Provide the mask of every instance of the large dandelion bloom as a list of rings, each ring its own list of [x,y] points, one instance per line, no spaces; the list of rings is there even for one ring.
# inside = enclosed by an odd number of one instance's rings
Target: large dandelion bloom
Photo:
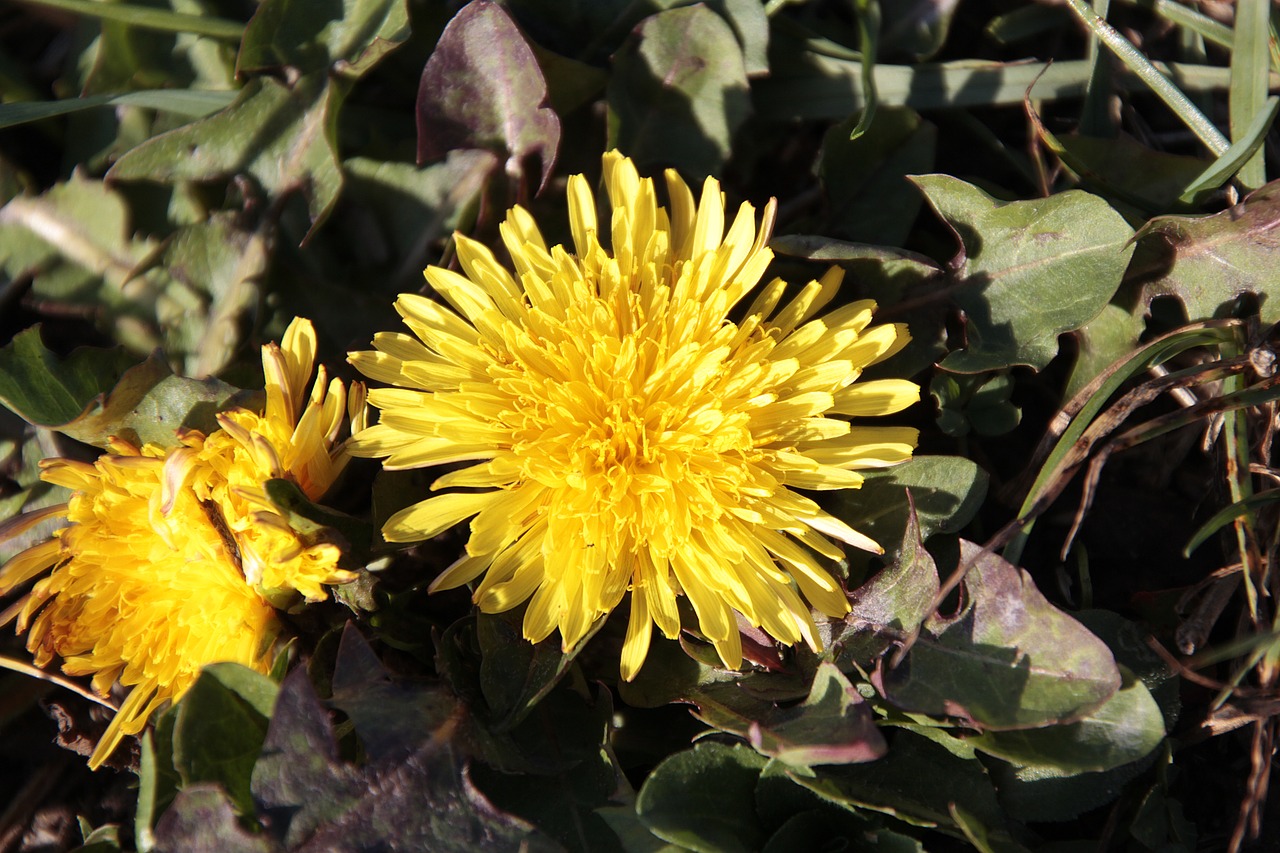
[[[501,612],[528,600],[522,632],[535,643],[559,629],[565,649],[573,647],[631,591],[631,611],[620,667],[625,680],[635,677],[648,651],[653,623],[670,639],[678,634],[677,595],[687,595],[705,636],[730,668],[741,665],[741,647],[735,612],[784,643],[820,647],[808,604],[833,617],[848,612],[847,595],[818,558],[840,559],[837,541],[876,552],[881,548],[796,490],[855,489],[863,480],[855,469],[886,466],[910,458],[917,432],[908,428],[854,426],[838,416],[884,415],[916,402],[919,387],[901,379],[854,384],[862,369],[895,353],[909,340],[904,325],[870,326],[874,302],[857,301],[814,319],[839,289],[838,269],[804,287],[779,311],[785,283],[774,279],[734,321],[729,315],[758,283],[773,255],[765,246],[775,210],[771,201],[758,228],[753,207],[744,203],[726,233],[725,203],[716,180],[707,179],[699,203],[673,170],[665,173],[671,211],[658,205],[654,185],[615,151],[604,157],[604,179],[613,220],[602,231],[589,183],[579,174],[568,181],[569,216],[576,252],[547,245],[527,211],[514,207],[500,230],[515,274],[482,245],[458,235],[456,252],[465,275],[432,266],[425,277],[454,310],[417,295],[401,295],[396,306],[414,336],[387,332],[374,337],[374,351],[352,353],[350,361],[369,377],[398,387],[369,391],[381,421],[353,437],[353,455],[385,458],[384,468],[397,469],[482,460],[436,479],[432,489],[462,489],[426,499],[392,516],[382,531],[389,542],[422,541],[472,516],[466,554],[433,582],[433,590],[459,586],[481,577],[473,598],[484,612]]]
[[[40,667],[60,656],[65,674],[92,677],[92,689],[105,697],[117,682],[130,691],[89,761],[98,768],[125,735],[138,734],[155,709],[182,696],[206,664],[229,661],[267,672],[280,628],[273,605],[301,595],[310,600],[326,597],[322,585],[345,582],[354,576],[337,566],[341,551],[331,542],[304,542],[278,514],[262,486],[273,477],[293,480],[309,497],[318,498],[328,489],[349,457],[338,441],[347,413],[345,388],[339,380],[327,385],[322,367],[309,398],[305,393],[315,354],[315,335],[308,320],[294,320],[280,345],[263,347],[267,399],[264,413],[235,409],[218,415],[220,429],[207,436],[195,431],[182,431],[180,448],[138,447],[117,438],[94,464],[62,459],[44,461],[42,479],[73,490],[69,502],[17,517],[0,528],[0,539],[19,534],[52,517],[67,522],[52,538],[15,556],[0,571],[0,595],[48,571],[34,586],[18,614],[18,631],[29,631],[27,645]],[[353,411],[364,408],[361,389],[352,394]]]

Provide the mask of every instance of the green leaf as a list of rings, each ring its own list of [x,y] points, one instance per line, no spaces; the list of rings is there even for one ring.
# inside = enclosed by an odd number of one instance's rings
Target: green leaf
[[[793,766],[829,765],[872,761],[884,755],[887,747],[862,697],[833,663],[823,662],[819,666],[807,698],[798,706],[777,709],[764,720],[752,721],[747,733],[748,740],[757,751]]]
[[[881,106],[908,106],[917,110],[1022,104],[1029,88],[1034,85],[1034,97],[1042,102],[1083,96],[1093,71],[1090,60],[1063,60],[1049,64],[1038,62],[1000,62],[964,59],[947,62],[906,65],[878,64],[875,69],[876,89]],[[774,29],[770,76],[753,86],[753,103],[760,116],[771,120],[802,119],[842,120],[862,109],[860,58],[820,53],[817,45]],[[1231,76],[1228,68],[1203,65],[1158,63],[1155,68],[1175,73],[1184,92],[1194,92],[1227,89]],[[1146,90],[1146,84],[1131,74],[1117,79],[1118,87],[1125,91]]]
[[[334,138],[333,120],[342,98],[341,87],[328,84],[322,76],[301,79],[291,88],[271,78],[255,77],[240,92],[235,102],[219,113],[151,139],[123,155],[108,172],[107,180],[145,180],[161,182],[222,180],[243,174],[250,175],[267,194],[277,197],[300,191],[305,196],[314,229],[328,215],[342,185]]]
[[[547,86],[532,49],[501,6],[488,0],[473,0],[449,22],[423,70],[416,103],[419,162],[441,159],[454,148],[486,148],[502,154],[510,171],[523,175],[525,157],[536,154],[541,162],[540,188],[545,186],[553,170],[560,145],[560,118],[546,104]]]
[[[235,92],[189,89],[161,89],[150,91],[136,91],[118,94],[106,94],[52,101],[28,101],[0,104],[0,129],[86,110],[104,107],[133,106],[173,113],[185,117],[200,118],[223,109],[235,100]],[[110,5],[94,2],[94,6],[101,8],[116,8]]]
[[[968,743],[980,750],[1022,766],[1047,767],[1064,774],[1105,771],[1142,759],[1153,751],[1163,740],[1165,733],[1161,711],[1145,685],[1126,669],[1122,669],[1123,681],[1120,690],[1096,710],[1083,719],[1071,724],[1019,731],[986,732],[968,739]]]
[[[945,286],[947,274],[934,260],[916,252],[837,240],[816,235],[786,235],[771,240],[770,247],[779,254],[838,264],[848,271],[850,281],[858,283],[859,291],[876,300],[882,310],[905,300],[909,302],[905,310],[898,310],[893,319],[907,324],[911,331],[911,340],[903,350],[889,359],[868,368],[861,377],[865,379],[898,378],[913,376],[930,367],[946,353],[946,335],[947,307],[945,300],[936,298],[914,298]]]
[[[267,271],[272,241],[266,224],[255,231],[244,230],[235,214],[217,213],[206,220],[180,229],[167,244],[162,259],[163,270],[184,289],[182,293],[174,293],[178,288],[166,288],[167,299],[158,301],[157,314],[162,326],[168,330],[170,343],[166,350],[170,358],[189,353],[185,373],[196,376],[214,376],[225,368],[239,348],[244,316],[256,308],[260,300],[260,281]],[[193,310],[190,302],[198,300],[198,307]],[[185,294],[198,295],[194,300]]]
[[[977,545],[961,539],[960,563],[971,566],[964,580],[963,606],[952,616],[936,614],[925,621],[919,637],[900,665],[876,675],[887,698],[897,706],[925,714],[962,718],[969,727],[998,730],[1031,728],[1083,720],[1098,709],[1121,688],[1121,675],[1109,648],[1077,621],[1051,605],[1036,588],[1029,575]]]
[[[553,774],[536,776],[508,773],[483,765],[472,766],[471,775],[474,782],[497,807],[527,820],[570,850],[585,853],[615,849],[617,842],[609,823],[596,810],[606,807],[622,785],[624,791],[618,799],[629,799],[632,795],[609,747],[613,709],[608,692],[601,690],[597,697],[597,716],[589,728],[593,743],[589,753],[578,760],[561,762]],[[538,726],[540,736],[576,752],[584,732],[571,731],[578,723],[550,713],[541,715]]]
[[[108,350],[82,347],[63,359],[44,347],[38,325],[17,334],[8,345],[0,349],[0,402],[29,423],[42,426],[56,426],[76,420],[99,397],[114,388],[128,369],[136,364],[136,359],[120,347]]]
[[[184,789],[158,823],[155,834],[157,848],[164,850],[182,850],[191,853],[283,853],[283,849],[268,836],[251,832],[242,826],[237,818],[235,806],[225,791],[215,784],[197,784]]]
[[[615,56],[607,93],[610,113],[609,147],[618,147],[642,169],[660,165],[674,165],[688,177],[699,181],[706,176],[720,173],[729,155],[732,137],[752,111],[742,50],[732,29],[719,15],[702,5],[663,11],[644,20]]]
[[[173,731],[173,761],[184,788],[202,782],[219,783],[242,813],[253,813],[253,803],[250,793],[250,777],[262,746],[278,686],[268,678],[238,664],[220,663],[207,666],[179,703]]]
[[[1136,350],[1146,324],[1140,312],[1135,312],[1115,304],[1108,304],[1100,314],[1076,332],[1080,350],[1063,394],[1063,399],[1069,400],[1109,367]]]
[[[908,523],[909,509],[906,491],[910,490],[923,540],[937,533],[951,533],[959,531],[975,516],[985,499],[989,477],[976,463],[961,457],[925,455],[884,470],[868,472],[860,489],[842,491],[832,496],[826,504],[831,511],[854,528],[867,535],[888,549],[902,542]]]
[[[492,153],[479,150],[450,151],[445,161],[419,168],[407,163],[387,162],[359,157],[346,160],[343,165],[347,178],[343,198],[355,202],[336,219],[330,221],[326,234],[336,237],[351,229],[353,217],[357,215],[361,233],[377,234],[381,239],[363,241],[356,247],[370,264],[391,265],[394,271],[385,284],[370,282],[371,288],[390,295],[420,287],[423,268],[435,258],[435,243],[459,226],[464,211],[475,203],[487,180],[498,164]]]
[[[519,724],[538,702],[550,692],[564,675],[586,643],[602,624],[602,619],[576,647],[568,652],[563,651],[558,635],[534,644],[524,639],[522,630],[523,608],[498,614],[479,613],[476,618],[477,636],[481,653],[480,688],[492,712],[495,731],[505,731]]]
[[[908,823],[923,826],[955,826],[950,810],[954,803],[990,826],[1002,826],[1005,822],[990,779],[979,761],[957,757],[944,747],[909,731],[899,730],[894,734],[885,757],[873,763],[822,768],[816,775],[790,771],[786,774],[795,782],[826,800],[854,811],[868,810],[893,816]]]
[[[34,425],[51,428],[89,444],[105,447],[113,435],[139,446],[148,442],[167,447],[177,445],[176,429],[185,428],[212,431],[217,425],[213,415],[235,402],[238,390],[217,380],[195,380],[174,375],[157,354],[142,363],[124,367],[134,359],[121,349],[79,348],[63,361],[42,346],[38,326],[18,334],[10,344],[0,350],[0,402]]]
[[[796,851],[839,850],[855,850],[861,853],[924,853],[924,848],[919,841],[907,835],[889,830],[853,813],[828,807],[824,809],[811,809],[792,815],[770,837],[761,853],[792,853]]]
[[[325,542],[337,544],[346,554],[345,561],[355,565],[363,565],[368,559],[373,533],[372,526],[363,520],[332,510],[312,502],[294,481],[278,477],[264,482],[264,490],[268,498],[297,535],[299,542],[307,546]]]
[[[885,108],[878,111],[875,121],[856,140],[849,137],[855,126],[853,117],[834,126],[825,134],[819,169],[829,208],[823,233],[860,243],[896,246],[904,244],[923,201],[905,179],[906,175],[927,172],[933,168],[937,133],[934,125],[921,119],[914,111],[903,108]]]
[[[1276,103],[1267,104],[1270,81],[1270,38],[1272,34],[1271,3],[1266,0],[1239,0],[1236,4],[1231,55],[1232,81],[1229,94],[1229,112],[1231,139],[1234,144],[1253,142],[1255,154],[1240,168],[1238,178],[1246,189],[1255,189],[1266,182],[1266,170],[1263,152],[1257,148],[1257,142],[1267,135],[1276,113]],[[1261,128],[1256,126],[1258,117],[1270,114]]]
[[[637,798],[636,811],[647,827],[662,839],[700,853],[731,853],[758,850],[764,841],[763,830],[755,813],[754,791],[761,771],[768,761],[747,746],[703,742],[665,759],[648,776]]]
[[[1087,187],[1105,196],[1123,201],[1149,213],[1165,212],[1178,203],[1189,187],[1205,171],[1207,160],[1155,150],[1127,136],[1112,139],[1070,134],[1056,135],[1049,133],[1040,122],[1038,116],[1034,116],[1036,127],[1042,140]],[[1188,198],[1189,203],[1197,202],[1199,198]]]
[[[851,593],[851,610],[836,630],[829,647],[831,656],[842,671],[851,671],[856,667],[866,671],[873,669],[878,658],[890,647],[901,642],[919,627],[930,614],[932,603],[941,586],[933,558],[924,547],[916,514],[910,504],[907,526],[893,562]]]
[[[1128,241],[1133,231],[1103,199],[1076,190],[1041,199],[1001,203],[972,185],[941,174],[914,178],[940,217],[950,226],[964,247],[954,300],[967,316],[965,349],[946,356],[940,366],[953,372],[974,373],[1020,365],[1041,369],[1058,353],[1058,335],[1079,328],[1099,314],[1118,288],[1133,250]]]
[[[1135,236],[1158,250],[1161,257],[1155,268],[1158,272],[1145,286],[1143,296],[1146,303],[1159,296],[1172,296],[1181,300],[1191,321],[1230,314],[1238,297],[1246,293],[1256,294],[1261,300],[1261,319],[1264,324],[1280,321],[1280,299],[1274,298],[1274,259],[1280,246],[1277,212],[1280,208],[1280,182],[1272,182],[1251,194],[1240,204],[1212,216],[1162,216],[1150,220]]]
[[[173,731],[177,708],[171,708],[159,715],[152,731],[146,731],[140,739],[141,753],[138,774],[138,796],[134,824],[135,839],[139,853],[149,853],[155,846],[155,828],[157,820],[167,809],[176,797],[181,786],[181,777],[173,765]]]
[[[193,15],[126,3],[105,3],[92,0],[21,0],[23,2],[122,23],[135,27],[173,33],[188,33],[231,41],[239,40],[245,27],[236,21],[205,15]]]
[[[997,436],[1010,432],[1019,425],[1022,410],[1009,400],[1015,385],[1012,378],[1008,373],[964,375],[938,372],[934,377],[928,389],[938,408],[938,426],[945,434],[962,437],[972,431],[984,436]]]
[[[260,4],[245,30],[237,68],[241,74],[282,67],[294,68],[302,74],[332,71],[351,77],[360,77],[409,37],[409,20],[404,0],[343,0],[320,13],[312,0],[268,0]]]

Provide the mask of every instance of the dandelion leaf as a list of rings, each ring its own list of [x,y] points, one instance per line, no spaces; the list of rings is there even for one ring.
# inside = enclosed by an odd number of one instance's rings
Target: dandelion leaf
[[[623,150],[641,166],[674,165],[687,177],[700,181],[705,176],[720,173],[729,154],[731,139],[752,111],[742,49],[732,28],[722,17],[703,5],[665,10],[642,21],[614,57],[614,71],[607,86],[610,121],[609,146]]]
[[[958,270],[954,302],[965,315],[965,346],[949,354],[940,364],[946,370],[968,374],[1020,365],[1040,370],[1058,353],[1058,335],[1080,328],[1099,314],[1118,289],[1133,251],[1129,240],[1133,232],[1121,216],[1102,199],[1081,191],[1068,191],[1041,199],[1001,202],[971,184],[942,174],[913,177],[934,210],[950,226],[962,248],[952,267]]]
[[[510,169],[522,174],[525,158],[535,154],[541,162],[540,187],[545,185],[554,168],[560,143],[560,118],[547,105],[547,85],[530,45],[501,6],[488,0],[476,0],[462,9],[448,24],[422,72],[416,107],[419,162],[441,159],[451,150],[462,148],[487,149],[503,153]]]
[[[305,73],[331,70],[356,78],[369,70],[409,36],[408,15],[404,0],[342,0],[320,14],[313,0],[269,0],[259,5],[245,32],[237,65],[239,74],[285,67]]]
[[[636,812],[650,831],[664,840],[699,853],[736,853],[760,849],[765,838],[764,829],[756,815],[755,791],[761,772],[768,760],[746,746],[705,742],[666,758],[649,774],[637,797]]]
[[[0,349],[0,402],[30,423],[56,430],[86,443],[102,446],[114,435],[137,444],[152,443],[171,447],[177,443],[175,431],[180,427],[210,430],[215,424],[212,416],[235,401],[238,389],[214,379],[198,380],[175,376],[158,354],[139,364],[123,349],[80,348],[62,359],[43,346],[38,326],[18,334],[10,344]]]
[[[875,674],[884,695],[899,707],[924,714],[955,717],[974,728],[1000,730],[1034,728],[1083,720],[1121,689],[1121,674],[1107,645],[1076,620],[1054,607],[1038,590],[1027,573],[973,543],[961,540],[960,561],[970,567],[965,578],[961,608],[953,615],[933,614],[924,623],[919,637],[901,663]]]
[[[1275,298],[1275,257],[1280,248],[1280,182],[1271,182],[1251,194],[1240,204],[1211,216],[1160,216],[1149,221],[1136,235],[1145,246],[1155,249],[1158,258],[1143,290],[1145,304],[1160,296],[1174,296],[1184,304],[1188,318],[1193,321],[1232,315],[1238,298],[1250,293],[1261,301],[1260,314],[1264,325],[1280,321],[1280,300]]]

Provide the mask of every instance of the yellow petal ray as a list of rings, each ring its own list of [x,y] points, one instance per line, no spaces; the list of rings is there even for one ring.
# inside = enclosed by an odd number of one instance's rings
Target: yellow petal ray
[[[61,544],[58,539],[51,539],[33,546],[17,554],[0,568],[0,595],[6,595],[15,588],[51,567],[64,557]]]
[[[392,515],[383,527],[383,534],[388,542],[414,542],[432,538],[460,521],[474,516],[493,502],[497,496],[495,492],[454,493],[437,496],[419,502]]]
[[[906,380],[893,379],[858,383],[835,393],[832,411],[853,416],[878,416],[896,413],[918,402],[920,398],[920,386]]]

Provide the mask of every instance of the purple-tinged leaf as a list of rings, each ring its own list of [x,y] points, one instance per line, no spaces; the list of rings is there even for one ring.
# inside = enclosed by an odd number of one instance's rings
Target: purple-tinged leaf
[[[748,729],[748,739],[757,751],[793,766],[807,766],[857,763],[876,760],[885,754],[887,746],[863,698],[833,663],[823,661],[816,672],[809,695],[803,703],[791,708],[780,708],[763,721],[752,721]]]
[[[923,545],[918,517],[908,491],[907,527],[894,562],[851,593],[851,610],[837,630],[830,646],[837,665],[844,671],[859,667],[869,671],[884,652],[899,643],[928,617],[931,604],[940,587],[935,562]]]
[[[1280,180],[1266,185],[1251,194],[1240,204],[1211,216],[1162,216],[1151,220],[1135,235],[1147,247],[1154,245],[1161,250],[1160,273],[1144,287],[1144,301],[1148,303],[1157,296],[1174,296],[1184,304],[1189,319],[1195,321],[1224,315],[1239,296],[1248,293],[1256,294],[1262,301],[1260,312],[1263,323],[1280,322],[1280,299],[1276,295],[1275,259],[1280,248]]]
[[[416,106],[419,163],[440,159],[454,149],[477,148],[505,152],[509,174],[523,174],[525,157],[536,154],[542,163],[539,187],[545,186],[556,161],[561,131],[559,117],[546,105],[548,94],[545,80],[533,53],[520,31],[501,6],[489,0],[475,0],[460,11],[446,27],[423,71]]]
[[[221,787],[213,784],[196,784],[181,791],[155,828],[155,850],[180,850],[186,853],[280,853],[284,850],[270,836],[251,833],[240,824],[231,801]]]
[[[973,543],[961,539],[961,562],[971,565],[964,582],[963,606],[953,616],[933,615],[924,622],[919,638],[899,666],[878,670],[874,677],[883,694],[898,707],[931,715],[956,717],[975,728],[993,730],[1025,729],[1074,722],[1088,716],[1121,689],[1121,674],[1109,648],[1083,625],[1048,602],[1027,573]]]

